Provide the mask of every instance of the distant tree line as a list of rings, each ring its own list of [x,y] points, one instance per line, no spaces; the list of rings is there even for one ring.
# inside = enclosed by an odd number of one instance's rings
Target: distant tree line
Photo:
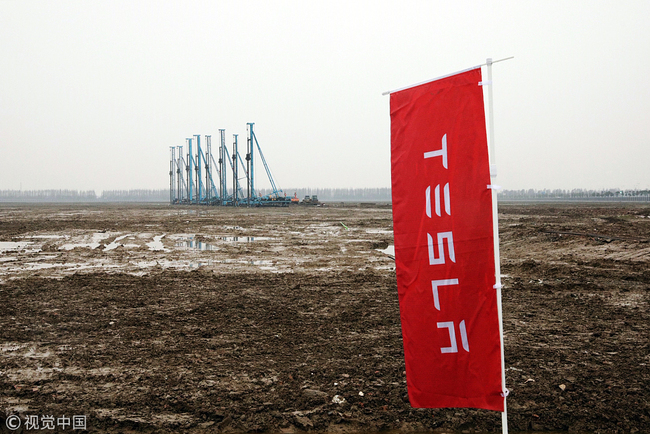
[[[62,202],[66,203],[71,202],[85,203],[92,202],[165,202],[169,201],[169,190],[165,189],[154,189],[148,190],[144,189],[124,190],[105,190],[98,196],[94,190],[89,190],[85,191],[61,189],[57,190],[0,190],[0,202]]]
[[[302,200],[305,196],[309,195],[310,197],[314,195],[318,196],[319,201],[326,202],[340,201],[361,202],[391,202],[391,188],[289,188],[283,189],[283,193],[290,197],[296,196]],[[260,192],[264,195],[269,194],[270,191],[262,189]]]
[[[120,190],[105,190],[98,196],[94,190],[79,191],[81,190],[53,189],[49,190],[0,190],[0,202],[156,202],[169,202],[170,198],[169,189],[142,189]],[[569,190],[561,189],[549,190],[522,189],[520,190],[502,190],[498,192],[499,200],[506,201],[611,201],[615,202],[632,201],[650,202],[650,189],[623,190],[619,189],[596,190],[576,189]],[[297,196],[301,201],[307,195],[311,196],[316,195],[321,202],[388,202],[392,200],[390,188],[289,188],[282,191],[289,197]],[[262,196],[270,194],[270,189],[256,189]]]
[[[137,189],[135,190],[105,190],[96,200],[100,202],[168,202],[170,198],[170,193],[168,189],[153,189],[149,190],[143,189]]]
[[[50,190],[0,190],[0,201],[5,202],[92,202],[96,201],[96,194],[94,190],[85,191],[61,189],[58,190],[52,189]]]
[[[650,190],[647,189],[643,190],[636,189],[632,190],[611,189],[603,190],[597,190],[575,189],[570,190],[562,189],[556,189],[552,190],[548,189],[538,190],[533,189],[503,190],[498,192],[499,200],[515,200],[562,201],[611,201],[616,202],[637,201],[646,202],[650,201]]]

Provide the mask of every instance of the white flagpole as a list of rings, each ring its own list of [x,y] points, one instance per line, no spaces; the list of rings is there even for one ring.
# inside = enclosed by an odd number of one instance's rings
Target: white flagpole
[[[490,171],[492,195],[493,234],[494,242],[495,272],[495,283],[494,287],[497,292],[498,315],[500,336],[501,356],[502,388],[502,392],[504,395],[504,410],[502,413],[502,434],[508,434],[507,411],[506,399],[507,395],[505,370],[503,324],[501,283],[500,256],[498,221],[497,187],[494,183],[497,175],[496,164],[496,152],[494,138],[493,90],[492,79],[492,59],[488,58],[486,62],[487,70],[487,83],[482,83],[488,85],[489,142],[489,149]]]

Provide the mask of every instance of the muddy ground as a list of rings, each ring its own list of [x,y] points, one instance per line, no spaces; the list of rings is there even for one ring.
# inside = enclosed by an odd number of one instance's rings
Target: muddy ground
[[[374,432],[388,430],[419,432],[492,432],[501,430],[499,413],[468,409],[412,409],[407,400],[394,264],[386,249],[392,242],[392,218],[389,206],[292,207],[287,209],[231,209],[133,205],[0,205],[0,420],[0,429],[6,430],[4,418],[14,415],[86,416],[89,432]],[[650,313],[650,205],[499,204],[500,216],[505,342],[510,430],[622,433],[650,432]]]

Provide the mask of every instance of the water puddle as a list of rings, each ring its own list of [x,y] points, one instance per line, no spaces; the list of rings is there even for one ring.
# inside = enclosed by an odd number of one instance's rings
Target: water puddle
[[[104,247],[103,251],[108,251],[116,249],[118,247],[124,247],[127,245],[123,244],[117,242],[120,241],[127,237],[132,237],[135,235],[133,234],[129,234],[121,236],[115,238],[114,241]]]
[[[30,271],[35,271],[53,268],[62,266],[62,264],[51,263],[47,263],[27,262],[29,263],[24,263],[19,267],[18,267],[13,270]]]
[[[83,263],[66,263],[61,265],[64,271],[69,272],[75,272],[85,270],[95,270],[120,269],[124,267],[119,264],[111,264],[100,262],[98,263],[85,264]]]
[[[159,260],[154,260],[144,261],[130,262],[130,264],[135,266],[141,269],[146,269],[158,267],[165,268],[184,268],[189,265],[189,261],[173,261],[163,259]]]
[[[163,247],[162,238],[164,238],[166,234],[162,234],[164,235],[154,236],[153,241],[145,244],[149,247],[149,250],[156,251],[169,251]]]
[[[91,241],[87,243],[76,243],[64,244],[59,247],[59,250],[72,250],[76,248],[89,248],[93,250],[99,247],[102,241],[110,236],[110,233],[94,233],[92,236]]]
[[[17,242],[6,242],[2,241],[4,242],[0,242],[0,253],[9,252],[16,252],[22,250],[26,247],[32,243],[30,242],[23,242],[25,241]]]
[[[253,265],[259,267],[259,269],[267,271],[275,272],[279,272],[279,271],[277,267],[273,265],[273,261],[271,260],[253,260],[248,262],[250,263],[248,264]]]
[[[131,264],[142,270],[154,268],[171,269],[195,269],[205,267],[209,269],[223,269],[223,267],[232,270],[236,268],[252,266],[265,271],[278,273],[281,270],[275,265],[273,260],[261,260],[241,259],[225,258],[223,259],[187,260],[168,260],[164,259],[144,261],[131,262]]]
[[[55,270],[69,273],[83,270],[114,269],[120,268],[123,266],[119,264],[112,264],[101,261],[93,261],[88,263],[66,262],[49,263],[33,262],[19,263],[14,267],[8,267],[3,270],[9,273],[32,272],[37,272],[43,270]]]
[[[385,249],[375,249],[378,251],[385,254],[393,259],[395,258],[395,249],[394,245],[390,245]]]
[[[365,233],[376,234],[393,234],[393,230],[391,229],[387,230],[383,229],[366,229]]]

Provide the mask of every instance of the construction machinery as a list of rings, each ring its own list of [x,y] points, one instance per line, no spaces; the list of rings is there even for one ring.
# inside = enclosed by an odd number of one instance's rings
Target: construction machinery
[[[306,195],[302,202],[300,202],[304,205],[316,205],[320,204],[317,195],[311,195],[313,196]]]
[[[220,143],[217,161],[213,156],[211,144],[211,136],[205,135],[205,152],[201,145],[201,135],[196,135],[186,139],[188,146],[188,155],[183,159],[183,147],[170,148],[170,204],[187,204],[233,206],[287,206],[293,201],[278,188],[260,146],[254,131],[254,123],[247,123],[248,134],[245,158],[240,155],[238,147],[238,134],[233,135],[232,155],[230,155],[225,143],[225,130],[220,129]],[[255,189],[255,153],[259,155],[271,187],[271,192],[264,196]],[[227,171],[229,166],[232,184],[229,189]]]

